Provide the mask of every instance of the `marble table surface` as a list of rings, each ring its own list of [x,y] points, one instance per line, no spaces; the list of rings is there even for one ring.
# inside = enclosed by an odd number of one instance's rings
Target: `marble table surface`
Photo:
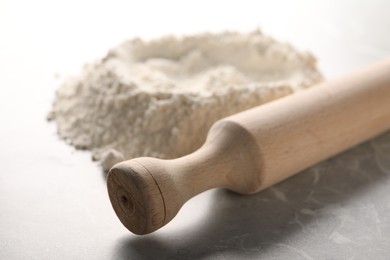
[[[218,189],[205,192],[189,201],[170,224],[153,234],[142,236],[131,234],[120,223],[110,205],[105,184],[105,175],[97,164],[91,161],[89,152],[76,150],[57,137],[55,125],[45,120],[58,85],[64,78],[80,70],[82,64],[104,55],[109,48],[130,37],[139,36],[150,38],[169,33],[178,34],[229,29],[247,31],[260,26],[263,31],[300,49],[309,50],[317,56],[319,66],[326,78],[333,78],[390,55],[390,2],[383,0],[302,1],[219,1],[163,1],[132,3],[128,1],[0,1],[0,255],[0,259],[378,259],[390,259],[390,132],[378,137],[317,165],[271,188],[252,196],[241,196],[225,190]]]

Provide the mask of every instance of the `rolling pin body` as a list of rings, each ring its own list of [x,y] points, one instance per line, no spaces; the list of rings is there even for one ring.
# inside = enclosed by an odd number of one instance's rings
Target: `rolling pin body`
[[[219,120],[211,127],[205,143],[200,149],[189,155],[173,160],[163,160],[145,157],[134,159],[117,164],[110,171],[108,177],[108,191],[114,210],[123,224],[131,231],[137,234],[146,234],[154,231],[168,223],[177,213],[182,205],[190,198],[206,190],[217,187],[221,187],[245,194],[255,193],[272,185],[306,168],[371,138],[390,129],[390,59],[389,59],[343,78],[320,84],[312,88]]]

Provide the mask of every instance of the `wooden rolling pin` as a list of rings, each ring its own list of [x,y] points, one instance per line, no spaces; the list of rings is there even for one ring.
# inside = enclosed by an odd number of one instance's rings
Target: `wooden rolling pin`
[[[388,130],[390,126],[390,58],[344,78],[320,84],[312,88],[219,120],[211,127],[204,145],[192,154],[173,160],[166,160],[144,157],[118,163],[110,170],[107,181],[109,195],[113,208],[121,221],[132,233],[145,234],[155,231],[169,222],[177,213],[183,204],[192,197],[211,188],[222,187],[243,194],[255,193],[283,180],[304,169]]]

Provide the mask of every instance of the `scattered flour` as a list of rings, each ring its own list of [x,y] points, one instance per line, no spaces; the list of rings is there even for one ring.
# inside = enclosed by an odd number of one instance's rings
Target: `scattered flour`
[[[82,72],[75,78],[67,80],[57,91],[52,111],[49,117],[57,122],[59,135],[77,148],[93,150],[93,159],[100,160],[105,171],[121,160],[135,157],[148,156],[163,158],[174,158],[190,153],[201,146],[212,123],[221,118],[295,92],[310,86],[322,80],[321,75],[316,68],[315,59],[310,54],[297,51],[288,44],[278,42],[258,31],[246,34],[228,32],[213,34],[209,33],[179,37],[168,36],[148,42],[138,39],[132,39],[114,48],[103,58],[85,66]]]

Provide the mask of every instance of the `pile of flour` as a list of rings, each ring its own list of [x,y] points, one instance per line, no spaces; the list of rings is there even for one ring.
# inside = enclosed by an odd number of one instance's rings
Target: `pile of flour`
[[[246,34],[230,32],[213,34],[209,33],[180,37],[169,36],[146,42],[139,39],[132,39],[114,48],[103,58],[85,66],[83,70],[78,76],[63,83],[57,92],[50,118],[56,121],[59,135],[77,148],[93,150],[93,159],[100,160],[105,171],[121,160],[144,156],[163,158],[175,158],[192,152],[201,146],[210,127],[216,120],[240,111],[265,103],[308,87],[320,81],[322,77],[316,68],[315,59],[309,53],[299,52],[286,43],[280,43],[258,31]]]

